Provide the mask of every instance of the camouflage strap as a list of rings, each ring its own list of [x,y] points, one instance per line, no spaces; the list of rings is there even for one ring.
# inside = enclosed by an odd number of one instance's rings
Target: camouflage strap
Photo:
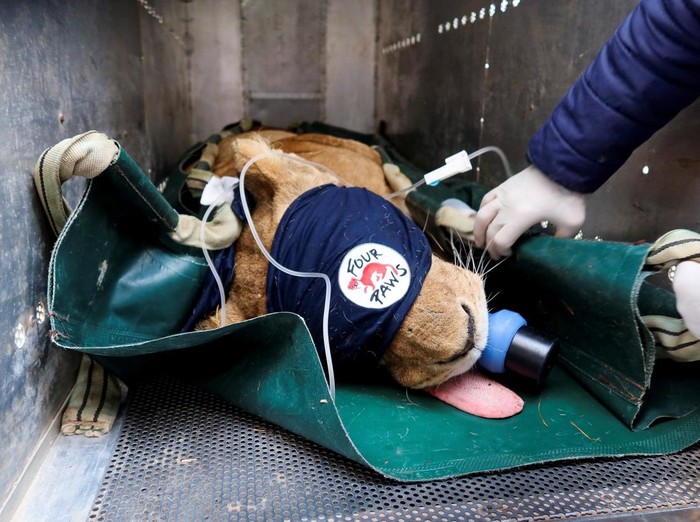
[[[657,345],[657,355],[661,357],[667,357],[677,361],[688,362],[700,360],[700,342],[694,334],[688,330],[683,319],[657,315],[648,315],[641,318],[654,337]],[[675,268],[680,262],[691,261],[700,262],[700,234],[689,230],[679,229],[668,232],[653,244],[649,251],[645,268],[652,271],[668,270],[669,278],[673,280]]]

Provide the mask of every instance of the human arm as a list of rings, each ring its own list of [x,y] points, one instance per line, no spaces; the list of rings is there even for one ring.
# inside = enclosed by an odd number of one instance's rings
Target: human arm
[[[672,2],[657,0],[642,0],[598,54],[596,58],[557,106],[549,119],[533,137],[528,148],[528,159],[539,171],[557,186],[580,195],[596,191],[626,160],[632,151],[700,95],[700,0],[679,0]],[[509,254],[511,246],[523,231],[554,212],[559,217],[563,212],[556,188],[543,182],[527,186],[529,167],[492,191],[488,196],[500,200],[498,209],[485,197],[476,219],[475,234],[477,247],[486,245],[489,252],[496,257]],[[558,235],[573,235],[576,231],[571,229],[578,211],[574,206],[570,219],[559,228]],[[539,215],[532,212],[531,201],[539,190],[544,190],[540,204],[555,206],[541,209]]]
[[[642,0],[606,43],[580,78],[573,84],[547,121],[531,139],[527,154],[529,162],[536,165],[554,181],[568,189],[583,193],[594,192],[621,167],[634,150],[700,95],[700,0]]]

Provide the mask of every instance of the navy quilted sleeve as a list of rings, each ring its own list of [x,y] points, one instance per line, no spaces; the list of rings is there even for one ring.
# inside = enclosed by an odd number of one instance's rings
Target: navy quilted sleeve
[[[700,0],[642,0],[606,43],[584,73],[571,87],[542,128],[531,138],[527,159],[559,184],[577,192],[587,193],[595,191],[622,165],[634,150],[700,95]]]

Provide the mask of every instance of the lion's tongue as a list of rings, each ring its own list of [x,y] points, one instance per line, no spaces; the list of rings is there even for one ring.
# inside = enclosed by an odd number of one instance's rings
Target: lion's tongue
[[[461,410],[476,416],[495,419],[510,417],[522,411],[524,404],[523,400],[511,390],[473,370],[457,376],[434,388],[427,388],[425,391],[439,399]]]

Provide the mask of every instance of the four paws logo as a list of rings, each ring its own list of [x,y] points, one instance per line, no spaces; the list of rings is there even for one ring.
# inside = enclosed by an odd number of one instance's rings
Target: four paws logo
[[[410,287],[411,277],[410,269],[404,257],[396,251],[384,245],[373,243],[366,243],[355,247],[346,254],[340,266],[338,276],[338,283],[343,293],[349,300],[358,305],[367,308],[380,309],[388,307],[397,302],[404,297]]]

